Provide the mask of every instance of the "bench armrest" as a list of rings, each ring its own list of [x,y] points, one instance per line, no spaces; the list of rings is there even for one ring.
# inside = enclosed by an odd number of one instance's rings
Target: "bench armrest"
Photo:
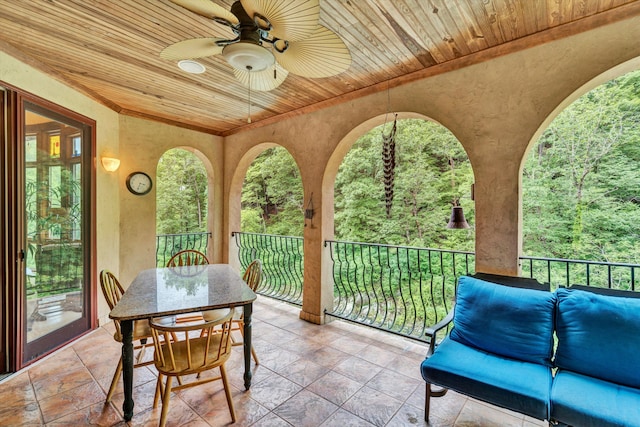
[[[453,308],[441,321],[430,327],[425,329],[425,335],[430,336],[430,341],[429,346],[426,357],[428,357],[433,354],[433,352],[435,349],[437,339],[437,333],[448,326],[452,322],[454,314]]]

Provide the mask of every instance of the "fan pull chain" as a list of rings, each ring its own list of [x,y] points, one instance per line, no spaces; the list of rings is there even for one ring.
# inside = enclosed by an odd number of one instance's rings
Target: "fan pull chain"
[[[252,68],[251,66],[247,66],[248,74],[249,72],[248,83],[248,114],[247,123],[250,124],[251,122],[251,72]]]

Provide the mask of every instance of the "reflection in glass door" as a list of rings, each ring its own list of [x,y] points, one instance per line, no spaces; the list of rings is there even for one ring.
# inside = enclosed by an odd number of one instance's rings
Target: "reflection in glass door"
[[[84,238],[85,234],[87,212],[84,193],[89,187],[83,140],[86,136],[86,131],[81,123],[59,121],[41,107],[25,103],[23,137],[24,181],[24,222],[26,229],[24,261],[26,279],[24,289],[24,324],[23,363],[34,359],[86,331],[90,325],[88,320],[90,312],[87,284],[90,270],[87,265],[88,247]]]

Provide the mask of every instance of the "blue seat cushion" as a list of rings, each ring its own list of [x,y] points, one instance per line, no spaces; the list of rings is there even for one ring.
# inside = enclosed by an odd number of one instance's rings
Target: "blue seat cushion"
[[[554,317],[556,298],[555,293],[542,290],[520,288],[492,283],[466,276],[459,278],[454,311],[454,328],[449,335],[453,340],[482,350],[509,358],[551,366],[553,344]]]
[[[495,405],[522,413],[541,420],[548,419],[549,413],[549,401],[552,379],[551,368],[544,365],[501,357],[457,342],[446,337],[431,356],[423,361],[420,370],[425,381],[459,392]]]
[[[569,425],[585,427],[625,427],[640,426],[640,390],[604,381],[563,370],[558,370],[551,390],[551,418]]]
[[[557,367],[630,387],[640,388],[640,350],[640,299],[603,295],[581,290],[561,288],[557,290],[558,301],[556,314],[558,346],[554,363]]]

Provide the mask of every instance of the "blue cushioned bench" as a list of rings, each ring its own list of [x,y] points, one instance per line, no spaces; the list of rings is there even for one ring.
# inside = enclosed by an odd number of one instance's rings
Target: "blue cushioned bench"
[[[450,389],[486,402],[555,424],[574,426],[640,426],[640,310],[640,299],[638,293],[576,286],[550,292],[549,286],[530,279],[478,274],[459,278],[455,307],[450,316],[428,331],[431,341],[427,356],[421,366],[422,375],[426,382],[425,421],[429,420],[430,398],[442,396]],[[437,333],[446,330],[450,320],[454,325],[450,333],[437,345]]]

